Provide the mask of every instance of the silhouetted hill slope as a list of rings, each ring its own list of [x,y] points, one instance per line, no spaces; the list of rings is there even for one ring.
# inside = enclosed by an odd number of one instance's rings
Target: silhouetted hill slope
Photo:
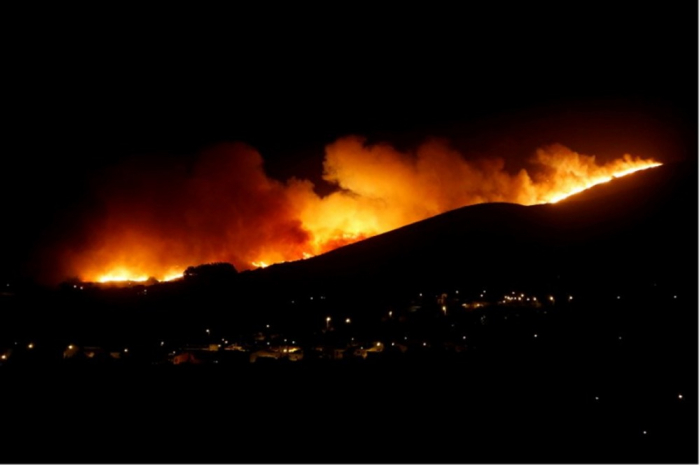
[[[243,274],[243,281],[253,289],[277,289],[284,292],[330,292],[384,294],[408,288],[472,284],[477,285],[505,281],[526,285],[531,282],[554,279],[562,275],[590,283],[608,280],[634,281],[660,275],[697,282],[697,181],[695,171],[685,164],[676,164],[643,171],[595,187],[556,204],[531,206],[497,203],[463,207],[365,240],[304,261],[282,264]]]

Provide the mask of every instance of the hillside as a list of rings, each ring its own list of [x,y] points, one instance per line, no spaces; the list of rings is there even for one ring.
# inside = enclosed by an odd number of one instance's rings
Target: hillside
[[[249,285],[273,286],[288,292],[338,291],[352,289],[361,293],[388,292],[413,287],[471,283],[477,284],[503,280],[528,283],[565,274],[585,281],[610,279],[633,280],[648,275],[660,274],[682,278],[697,267],[697,181],[693,172],[684,165],[670,165],[636,173],[590,189],[557,204],[525,207],[511,204],[484,204],[460,208],[330,252],[304,261],[275,265],[263,270],[242,273]]]

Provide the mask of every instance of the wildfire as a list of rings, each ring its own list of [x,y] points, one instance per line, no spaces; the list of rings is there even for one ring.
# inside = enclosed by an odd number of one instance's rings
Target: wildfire
[[[129,271],[113,274],[107,274],[99,276],[95,281],[100,283],[115,282],[144,282],[148,280],[147,276],[132,275]]]
[[[641,165],[638,164],[630,168],[616,171],[611,174],[595,176],[590,178],[571,182],[571,187],[564,191],[559,193],[555,192],[551,193],[546,200],[540,203],[556,203],[564,199],[600,184],[608,182],[616,178],[620,178],[639,171],[661,166],[661,163],[653,162],[649,162]]]
[[[181,272],[179,273],[178,273],[167,275],[160,280],[160,281],[164,281],[166,282],[176,280],[182,278],[183,278],[183,273]]]
[[[621,160],[617,160],[614,164],[607,166],[597,167],[589,174],[584,170],[573,170],[568,173],[568,176],[555,180],[554,184],[558,186],[545,194],[541,202],[532,202],[530,205],[537,203],[557,203],[566,198],[584,191],[593,187],[636,172],[659,166],[662,164],[654,161],[633,160],[631,156],[625,155]],[[538,152],[539,158],[546,159],[547,155]]]
[[[528,205],[555,203],[598,184],[642,170],[658,166],[659,162],[626,156],[602,164],[593,156],[579,154],[561,145],[553,145],[537,150],[527,169],[511,172],[501,158],[469,161],[442,141],[429,141],[410,153],[401,152],[387,144],[369,145],[360,137],[345,137],[327,146],[324,164],[324,179],[338,188],[328,196],[317,196],[310,181],[295,179],[282,182],[269,178],[263,170],[262,158],[254,149],[241,144],[225,145],[202,155],[196,166],[167,175],[142,175],[144,180],[116,178],[111,188],[102,193],[107,212],[103,223],[91,226],[90,235],[94,240],[78,252],[71,252],[64,261],[70,265],[66,275],[78,275],[82,280],[104,282],[145,282],[151,277],[164,281],[181,278],[187,265],[227,261],[239,269],[264,268],[272,264],[309,258],[348,244],[460,207],[487,202],[507,202]],[[139,166],[122,172],[138,172]]]
[[[108,283],[112,282],[116,283],[139,282],[145,282],[152,278],[144,274],[140,274],[128,269],[121,267],[122,268],[115,269],[108,273],[99,276],[93,281],[100,283]],[[153,279],[162,282],[177,280],[183,277],[183,272],[168,272],[168,273],[159,278],[154,276]]]

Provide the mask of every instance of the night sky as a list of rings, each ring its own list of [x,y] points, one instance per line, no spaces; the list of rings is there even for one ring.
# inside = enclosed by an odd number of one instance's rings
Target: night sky
[[[397,8],[393,9],[349,5],[323,9],[290,7],[224,12],[152,11],[15,11],[6,17],[9,32],[3,59],[4,156],[0,191],[3,201],[0,274],[9,279],[34,274],[42,246],[71,233],[71,224],[85,218],[85,212],[99,210],[88,193],[98,173],[131,157],[142,157],[163,162],[192,158],[201,150],[223,141],[243,141],[260,150],[269,175],[282,180],[294,175],[311,179],[320,193],[329,188],[320,181],[324,146],[343,135],[356,134],[408,147],[429,136],[446,136],[458,146],[484,153],[506,147],[514,157],[525,156],[539,143],[562,142],[584,153],[617,156],[626,151],[667,161],[696,160],[697,90],[697,6],[689,2],[568,2],[555,8],[532,2],[510,4],[491,2],[490,6]]]
[[[2,68],[3,151],[0,185],[0,384],[5,407],[0,425],[4,456],[32,462],[171,461],[354,462],[692,462],[697,461],[697,314],[698,2],[587,1],[583,2],[498,1],[386,6],[359,3],[228,5],[221,11],[167,5],[124,10],[66,5],[4,9]],[[382,220],[449,184],[462,189],[465,171],[442,152],[489,166],[524,191],[533,185],[523,170],[538,148],[555,146],[564,154],[595,155],[602,164],[628,154],[667,165],[600,186],[567,203],[527,208],[503,203],[465,208],[451,204],[398,231],[366,229],[376,237],[334,251],[301,249],[315,238],[296,207],[348,195],[383,202]],[[402,165],[367,162],[379,172],[365,191],[354,190],[323,171],[334,146],[384,142],[409,158],[435,140],[446,142],[434,165],[415,165],[435,178],[402,174]],[[102,277],[101,261],[140,258],[139,249],[188,272],[170,282]],[[402,203],[371,195],[387,173],[389,180],[403,180]],[[324,227],[337,210],[354,219],[363,217],[347,203],[331,203],[335,210],[311,210]],[[297,253],[269,258],[253,254],[278,246]],[[196,350],[204,363],[169,366]],[[481,202],[517,202],[507,199],[473,190]],[[345,165],[344,180],[362,171],[360,163]],[[306,359],[291,362],[288,337]],[[164,272],[149,269],[137,272],[166,281]],[[507,184],[488,178],[497,190]]]

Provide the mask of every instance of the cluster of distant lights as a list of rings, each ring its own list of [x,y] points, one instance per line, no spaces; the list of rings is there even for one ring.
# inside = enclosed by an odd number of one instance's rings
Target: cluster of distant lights
[[[69,344],[66,350],[73,352],[77,351],[78,347],[73,344]],[[35,348],[35,344],[31,342],[27,344],[27,349],[31,350]],[[684,397],[682,393],[678,393],[676,397],[678,401],[683,401]],[[381,342],[377,342],[371,345],[380,349],[383,345]],[[0,355],[0,360],[5,361],[9,358],[7,354]],[[601,397],[597,395],[593,397],[596,403],[601,402]],[[221,342],[227,345],[229,341],[222,337]],[[642,430],[642,435],[648,435],[648,430]],[[424,341],[421,345],[426,348],[429,344]],[[129,352],[129,348],[124,348],[123,351],[125,354]],[[210,328],[205,330],[207,335],[211,334]],[[164,346],[165,341],[160,341],[160,347]],[[395,348],[396,343],[392,341],[391,346]],[[330,321],[330,317],[326,317],[326,321]],[[408,337],[404,337],[404,341],[408,341]],[[271,328],[268,323],[265,328]],[[296,341],[291,341],[292,345],[294,345]],[[534,337],[537,338],[538,334],[534,334]],[[362,347],[361,350],[368,350]],[[291,352],[289,349],[284,352]],[[222,345],[218,344],[219,349]],[[465,335],[462,339],[466,339]],[[174,351],[171,355],[175,355]],[[288,341],[285,338],[285,343]],[[269,342],[266,344],[269,346]]]
[[[529,297],[522,293],[518,294],[513,290],[510,295],[505,295],[503,300],[498,303],[504,304],[511,302],[539,302],[536,296]],[[108,276],[108,281],[132,281],[137,282],[142,279],[130,279],[111,276]],[[330,329],[332,318],[328,315],[325,319],[326,328]],[[166,277],[164,281],[176,279],[182,277],[182,274]],[[553,303],[557,300],[551,295],[546,299]],[[351,324],[352,320],[349,317],[344,319],[345,324]],[[484,298],[487,290],[483,290],[480,294],[480,298]],[[69,352],[77,348],[71,344],[68,347]],[[34,348],[34,343],[29,343],[27,347],[30,350]],[[7,360],[7,354],[1,354],[0,359]],[[443,304],[442,310],[446,315],[447,307]],[[230,342],[222,337],[222,342],[227,345]],[[211,335],[211,330],[207,328],[205,331],[207,335]],[[573,296],[569,295],[567,301],[573,301]],[[393,312],[389,310],[388,315],[391,319]],[[83,289],[83,286],[74,285],[73,287]],[[423,341],[422,346],[427,348],[427,343]],[[123,352],[128,354],[128,348],[124,348]],[[617,294],[616,298],[619,300],[623,297]],[[163,347],[165,342],[161,341],[159,346]],[[673,299],[677,299],[679,295],[673,295]],[[321,295],[319,299],[324,300],[325,296]],[[532,337],[539,338],[536,332]],[[455,290],[455,294],[459,295],[459,290]],[[622,341],[622,336],[618,336],[618,340]],[[266,323],[266,328],[269,329],[270,325]],[[421,298],[423,293],[418,293]],[[315,299],[311,295],[310,300]],[[464,335],[463,340],[468,339]],[[390,345],[395,346],[394,341]],[[223,347],[219,343],[218,348]],[[682,399],[682,395],[679,395],[679,399]],[[270,343],[268,340],[267,344],[269,347]],[[296,301],[291,301],[293,305]],[[378,347],[382,343],[377,343]],[[406,336],[403,340],[407,340]],[[294,340],[291,344],[295,344]],[[149,278],[145,278],[144,281]]]
[[[538,303],[537,296],[527,296],[523,293],[518,294],[513,290],[510,295],[505,295],[502,301],[499,301],[499,304],[504,304],[512,302],[529,302]],[[149,278],[140,279],[142,278],[133,279],[110,275],[103,278],[107,281],[117,281],[138,282]],[[182,274],[167,276],[163,281],[173,280],[182,277]],[[328,315],[325,319],[325,326],[329,330],[332,318]],[[552,303],[556,303],[556,299],[550,295],[547,299]],[[344,324],[351,324],[352,321],[349,317],[344,319]],[[446,314],[448,308],[442,304],[441,310]],[[480,294],[480,298],[484,298],[487,291],[483,290]],[[34,344],[29,342],[28,349],[34,349]],[[207,335],[211,335],[211,329],[205,329]],[[72,350],[76,347],[70,344],[67,350]],[[83,286],[74,285],[73,287],[82,290]],[[569,295],[567,300],[570,302],[573,300],[573,296]],[[2,354],[2,360],[6,360],[8,355]],[[228,345],[228,340],[222,339],[223,344]],[[393,312],[389,310],[388,315],[391,319]],[[623,297],[617,294],[616,299],[619,300]],[[161,340],[160,347],[164,346],[165,342]],[[679,295],[673,295],[673,299],[677,299]],[[128,348],[124,348],[124,353],[128,353]],[[325,296],[321,295],[319,299],[324,300]],[[459,290],[455,290],[455,294],[459,295]],[[271,325],[267,324],[265,328],[269,329]],[[423,342],[422,346],[426,347],[427,343]],[[537,338],[539,334],[534,334],[533,337]],[[423,293],[419,293],[419,297],[423,297]],[[622,340],[622,335],[617,339]],[[290,303],[295,304],[294,299]],[[466,335],[462,338],[466,341]],[[310,300],[315,298],[311,295]],[[271,345],[268,341],[267,345]],[[395,344],[392,341],[392,346]]]
[[[522,293],[518,294],[513,290],[510,295],[505,295],[503,300],[498,303],[516,302],[539,302],[536,296],[529,297]],[[329,315],[325,319],[326,328],[329,329],[332,319]],[[69,344],[66,350],[71,351],[78,349],[73,344]],[[183,276],[181,274],[176,276],[169,276],[164,280],[172,280]],[[30,342],[26,348],[30,350],[34,349],[34,343]],[[352,321],[349,317],[344,319],[344,324],[351,324]],[[546,299],[555,304],[555,298],[551,295]],[[487,290],[483,290],[480,294],[480,298],[484,298]],[[1,360],[7,360],[7,354],[2,354],[0,357]],[[229,341],[222,337],[222,343],[228,345]],[[205,331],[207,335],[211,335],[211,331],[208,327]],[[567,301],[573,301],[573,296],[569,295]],[[73,288],[78,288],[83,289],[83,286],[74,285]],[[124,354],[129,352],[128,348],[123,348]],[[446,314],[447,307],[443,305],[442,309]],[[391,319],[393,312],[389,310],[388,315]],[[165,341],[160,341],[161,348],[165,345]],[[427,342],[422,342],[422,347],[427,347]],[[623,297],[617,294],[616,299],[619,300]],[[124,281],[138,281],[131,279],[124,279]],[[678,295],[672,295],[674,300],[678,298]],[[320,296],[320,300],[324,300],[326,296]],[[532,337],[539,338],[536,332]],[[618,336],[618,340],[622,341],[622,336]],[[269,329],[270,325],[266,323],[266,328]],[[455,294],[459,294],[459,290],[455,290]],[[419,293],[419,297],[423,297],[423,293]],[[390,344],[395,347],[395,341]],[[682,399],[682,395],[679,393],[679,399]],[[222,344],[218,344],[218,348],[222,347]],[[313,300],[313,296],[310,296],[310,300]],[[463,340],[468,339],[464,335]],[[405,342],[408,338],[404,336]],[[268,340],[267,344],[269,347],[270,343]],[[114,279],[113,280],[118,281],[121,279]],[[382,343],[377,343],[378,347]],[[291,344],[295,344],[294,340]],[[600,399],[596,396],[596,400]],[[285,343],[288,341],[285,338]],[[110,278],[114,278],[112,275]]]

